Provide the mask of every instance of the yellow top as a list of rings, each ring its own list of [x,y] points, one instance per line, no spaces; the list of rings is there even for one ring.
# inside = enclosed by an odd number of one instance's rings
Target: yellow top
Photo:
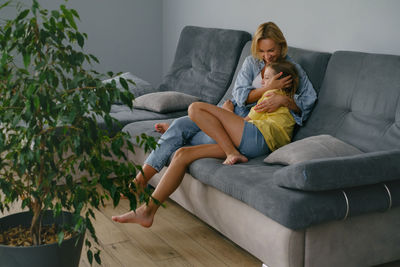
[[[279,107],[276,111],[268,113],[269,112],[256,112],[253,107],[250,111],[248,115],[251,119],[249,122],[254,124],[260,131],[264,137],[268,146],[271,151],[273,151],[286,144],[290,143],[292,137],[295,121],[292,115],[287,107]],[[267,99],[266,94],[273,92],[278,94],[285,95],[284,91],[277,89],[273,89],[275,90],[270,90],[264,93],[262,97],[258,100],[257,104],[266,99]]]

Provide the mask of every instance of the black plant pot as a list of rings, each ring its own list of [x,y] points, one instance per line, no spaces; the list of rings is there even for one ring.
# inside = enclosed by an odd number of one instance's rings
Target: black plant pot
[[[60,247],[57,243],[37,246],[23,247],[13,247],[0,245],[0,266],[3,267],[78,267],[79,265],[84,236],[84,234],[78,234],[80,235],[75,235],[71,238],[63,241]],[[0,230],[5,230],[20,225],[25,226],[29,226],[32,219],[32,213],[28,212],[23,212],[0,218]],[[51,225],[54,223],[57,225],[71,221],[72,217],[71,213],[65,212],[59,218],[53,218],[51,211],[46,211],[43,217],[42,225]]]

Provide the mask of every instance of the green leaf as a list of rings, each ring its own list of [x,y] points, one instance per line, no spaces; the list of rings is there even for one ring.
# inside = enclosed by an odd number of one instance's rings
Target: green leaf
[[[30,66],[31,58],[31,54],[29,52],[25,52],[24,54],[23,52],[23,60],[25,68],[28,68],[29,64]]]
[[[78,13],[75,9],[70,9],[70,11],[72,14],[73,15],[80,20],[80,17]]]
[[[78,42],[78,45],[82,48],[84,45],[84,40],[83,36],[79,33],[76,33],[76,38]]]
[[[66,19],[70,25],[70,26],[76,30],[77,30],[77,26],[75,22],[72,14],[65,6],[66,5],[62,5],[60,6],[63,13]]]
[[[7,62],[9,57],[7,51],[4,51],[2,55],[1,61],[1,65],[4,66]]]
[[[30,10],[29,9],[25,9],[27,10],[22,11],[18,16],[15,21],[18,22],[18,21],[23,19],[29,14]]]
[[[120,77],[119,80],[120,83],[125,90],[129,90],[129,87],[126,80],[124,78]]]
[[[51,13],[54,18],[58,19],[60,16],[59,12],[57,10],[53,10]]]
[[[90,264],[92,265],[93,261],[93,254],[91,250],[89,249],[87,252],[87,258]]]
[[[96,261],[100,266],[101,264],[100,251],[97,251],[94,256]]]
[[[11,1],[7,1],[7,2],[0,6],[0,10],[1,9],[9,5]]]
[[[58,244],[60,247],[64,239],[64,231],[61,230],[58,234],[57,237],[58,235]]]

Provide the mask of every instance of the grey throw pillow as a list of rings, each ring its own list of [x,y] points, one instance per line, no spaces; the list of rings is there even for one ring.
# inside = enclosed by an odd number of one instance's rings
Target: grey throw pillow
[[[151,84],[144,80],[128,72],[127,72],[110,79],[108,79],[103,81],[103,83],[107,83],[113,81],[111,80],[115,80],[117,87],[117,88],[121,89],[123,88],[119,82],[119,78],[121,77],[127,80],[129,79],[133,81],[135,84],[128,83],[129,89],[130,92],[136,97],[138,97],[145,94],[156,92],[157,88],[156,90]],[[122,104],[120,103],[115,103],[118,104]]]
[[[177,111],[186,110],[191,103],[198,101],[200,101],[200,98],[190,95],[179,92],[171,91],[164,92],[160,92],[143,95],[135,99],[133,103],[134,108],[143,109],[160,113],[167,113]]]
[[[302,139],[291,143],[276,150],[267,156],[264,160],[264,162],[272,164],[277,164],[290,165],[314,159],[357,155],[362,153],[364,153],[355,147],[344,142],[330,135],[319,135]]]

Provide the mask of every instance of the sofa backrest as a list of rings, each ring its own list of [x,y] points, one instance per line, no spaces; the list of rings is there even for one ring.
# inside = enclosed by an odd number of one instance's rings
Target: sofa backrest
[[[313,51],[294,47],[289,47],[288,52],[289,56],[304,69],[316,92],[318,94],[324,77],[328,62],[331,56],[331,53]]]
[[[322,85],[317,103],[305,126],[300,128],[294,139],[297,140],[305,137],[322,134],[329,134],[357,147],[366,152],[400,148],[400,56],[363,53],[358,52],[338,51],[331,56]]]
[[[330,53],[321,52],[302,49],[301,48],[289,47],[288,52],[289,56],[304,69],[307,74],[317,93],[318,93],[322,83],[325,73],[328,62],[331,55]],[[244,47],[241,55],[231,84],[228,90],[224,96],[218,104],[221,105],[228,99],[232,99],[232,91],[234,87],[235,81],[238,73],[241,68],[244,61],[247,56],[251,55],[251,41],[248,41]]]
[[[225,93],[221,100],[219,101],[218,105],[221,106],[226,100],[231,99],[232,99],[232,91],[234,87],[235,83],[238,73],[241,68],[246,57],[250,55],[251,41],[250,39],[244,46],[241,53],[232,81],[228,89]]]
[[[192,26],[187,26],[182,30],[175,55],[174,61],[170,69],[159,88],[160,91],[176,91],[185,93],[196,96],[207,103],[217,104],[228,88],[232,80],[242,49],[246,42],[250,40],[251,36],[248,32],[235,30],[207,28]]]

